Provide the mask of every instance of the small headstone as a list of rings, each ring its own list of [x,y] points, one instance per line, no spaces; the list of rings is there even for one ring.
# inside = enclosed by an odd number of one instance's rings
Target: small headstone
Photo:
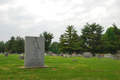
[[[61,54],[57,54],[57,56],[61,56]]]
[[[103,58],[103,55],[99,54],[96,56],[99,58]]]
[[[65,56],[66,57],[70,57],[72,56],[67,53]]]
[[[81,54],[78,54],[78,57],[81,57]]]
[[[113,54],[113,59],[116,60],[120,60],[120,54],[115,54],[114,56]]]
[[[84,52],[83,55],[83,57],[88,58],[92,58],[92,54],[89,52]]]
[[[52,52],[50,51],[49,50],[48,55],[51,55]]]
[[[113,58],[113,57],[110,53],[108,54],[104,54],[104,58]]]
[[[73,55],[72,56],[76,57],[74,56],[76,56],[76,52],[75,52],[71,54]]]
[[[46,56],[47,54],[48,53],[43,54]]]
[[[8,57],[8,53],[6,52],[5,51],[4,56]]]
[[[59,56],[59,54],[56,54],[56,56]]]
[[[19,59],[24,59],[24,57],[22,53],[20,56],[19,54]]]
[[[55,56],[56,56],[56,54],[52,55]]]
[[[99,54],[96,54],[96,56],[97,58]]]

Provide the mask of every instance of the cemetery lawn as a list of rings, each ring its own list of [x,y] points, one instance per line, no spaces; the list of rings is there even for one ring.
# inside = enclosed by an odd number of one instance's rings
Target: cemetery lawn
[[[107,59],[105,58],[100,59],[93,57],[94,58],[90,58],[76,57],[66,58],[59,56],[45,56],[45,65],[49,66],[49,68],[45,68],[27,69],[23,69],[19,67],[24,66],[24,60],[19,60],[19,55],[8,55],[8,57],[4,57],[4,55],[2,54],[0,54],[0,80],[120,80],[120,60]],[[79,60],[76,62],[71,60]]]

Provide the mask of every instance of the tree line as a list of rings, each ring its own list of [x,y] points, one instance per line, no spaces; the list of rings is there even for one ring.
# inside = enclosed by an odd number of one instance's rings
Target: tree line
[[[10,40],[9,40],[4,43],[4,41],[0,41],[0,52],[1,52],[5,53],[3,52],[16,53],[24,53],[24,43],[25,41],[23,40],[25,39],[19,36],[16,37],[16,39],[13,35]]]
[[[61,51],[70,53],[75,52],[82,53],[88,51],[92,53],[94,56],[96,52],[97,53],[110,53],[114,54],[117,53],[117,52],[120,48],[120,29],[118,29],[116,25],[114,24],[116,23],[112,24],[112,26],[108,28],[104,34],[103,33],[104,29],[100,24],[92,23],[93,24],[86,23],[86,25],[84,25],[84,27],[81,31],[82,34],[80,35],[78,35],[76,29],[75,31],[75,27],[71,25],[72,26],[67,26],[67,27],[64,34],[61,34],[60,38],[59,47],[59,48]]]
[[[95,55],[95,53],[110,53],[115,54],[120,48],[120,30],[115,24],[115,23],[110,27],[108,28],[104,34],[103,35],[104,28],[100,24],[92,23],[93,24],[86,23],[83,29],[81,29],[81,35],[79,35],[78,36],[77,31],[73,25],[68,25],[64,33],[60,35],[59,42],[55,42],[51,43],[53,38],[54,38],[54,34],[53,33],[49,33],[46,31],[45,31],[39,35],[41,37],[45,37],[45,52],[51,51],[51,52],[59,54],[60,53],[68,53],[70,54],[74,52],[79,53],[87,52],[88,51]],[[12,53],[16,52],[19,53],[23,53],[24,51],[24,39],[19,36],[15,38],[14,39],[14,35],[10,40],[5,43],[2,40],[0,43],[0,52],[9,51],[13,52]]]

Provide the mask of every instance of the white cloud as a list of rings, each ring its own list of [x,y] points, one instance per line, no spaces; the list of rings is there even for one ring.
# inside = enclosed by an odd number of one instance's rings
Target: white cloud
[[[59,41],[59,39],[60,35],[64,33],[67,26],[70,25],[74,25],[79,34],[81,33],[81,30],[79,29],[82,29],[86,23],[86,22],[90,23],[90,24],[94,22],[98,23],[104,27],[105,27],[105,31],[108,27],[112,26],[112,23],[116,23],[119,29],[120,23],[119,24],[120,18],[119,16],[120,12],[120,0],[98,0],[100,1],[94,0],[33,0],[0,0],[0,30],[2,30],[0,33],[0,37],[5,41],[9,40],[11,36],[34,36],[39,36],[39,34],[45,31],[47,31],[54,34],[54,38],[53,41]]]

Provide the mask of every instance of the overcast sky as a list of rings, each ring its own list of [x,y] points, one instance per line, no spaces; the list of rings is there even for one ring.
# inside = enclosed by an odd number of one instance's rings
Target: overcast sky
[[[12,36],[17,37],[15,36],[20,36],[24,38],[26,36],[38,36],[45,31],[49,32],[54,34],[54,39],[51,41],[55,41],[59,42],[59,39],[60,35],[64,33],[68,25],[73,25],[76,29],[77,30],[79,35],[81,34],[81,30],[87,22],[91,25],[94,21],[104,27],[105,32],[107,28],[111,27],[114,22],[116,24],[119,29],[120,27],[120,0],[0,0],[0,41],[9,41]]]

